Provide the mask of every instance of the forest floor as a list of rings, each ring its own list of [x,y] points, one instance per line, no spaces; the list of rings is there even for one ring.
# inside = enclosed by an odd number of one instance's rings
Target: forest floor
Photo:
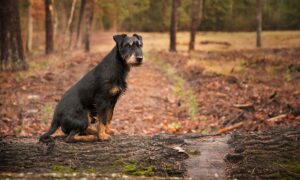
[[[259,131],[274,127],[294,126],[300,123],[299,111],[300,87],[300,65],[299,61],[300,53],[300,32],[266,32],[264,36],[264,48],[257,50],[254,47],[253,33],[200,33],[196,43],[196,52],[186,53],[188,38],[188,33],[178,33],[178,53],[170,53],[166,51],[168,35],[163,33],[143,33],[145,45],[144,49],[145,59],[143,66],[131,70],[128,80],[129,87],[127,92],[121,98],[116,107],[113,125],[119,132],[131,135],[152,135],[158,132],[178,133],[195,132],[205,134],[220,133],[237,129],[249,131]],[[88,54],[75,50],[63,53],[57,53],[49,56],[37,55],[27,58],[31,70],[22,72],[6,72],[0,74],[0,107],[0,135],[36,136],[45,131],[49,126],[55,106],[64,92],[90,69],[96,65],[114,45],[112,38],[112,33],[101,33],[94,36],[92,40],[92,52]]]
[[[91,168],[81,165],[80,157],[87,165],[90,159],[85,159],[85,155],[97,164],[94,152],[104,152],[109,148],[117,153],[113,158],[126,160],[125,164],[131,161],[122,148],[127,146],[129,151],[143,163],[145,159],[156,166],[156,175],[165,176],[166,167],[159,166],[162,160],[173,157],[180,158],[173,161],[174,171],[179,173],[180,177],[199,172],[199,168],[206,171],[212,169],[203,174],[212,175],[212,170],[216,170],[219,180],[224,178],[224,154],[229,154],[227,158],[228,177],[274,177],[282,172],[298,178],[299,139],[300,111],[300,32],[264,32],[264,48],[255,49],[255,33],[199,33],[196,42],[196,51],[187,53],[188,33],[178,33],[178,53],[168,53],[168,33],[143,33],[145,61],[141,67],[132,68],[128,78],[128,90],[120,99],[116,107],[112,125],[120,133],[110,142],[99,142],[82,147],[81,144],[70,146],[58,138],[57,149],[49,158],[42,156],[44,149],[36,143],[36,138],[49,128],[55,106],[65,91],[93,67],[97,65],[113,46],[112,33],[99,33],[92,38],[92,52],[87,54],[77,50],[45,56],[37,53],[27,59],[30,67],[30,71],[14,72],[4,72],[0,74],[0,137],[8,136],[0,141],[0,150],[5,163],[0,168],[6,171],[23,172],[28,167],[41,172],[45,168],[50,172],[62,166],[55,166],[57,154],[61,154],[61,163],[68,164],[65,154],[72,159],[68,152],[75,153],[74,168]],[[13,170],[10,161],[14,156],[14,148],[24,149],[25,156],[21,152],[17,154],[20,159],[28,157],[29,161],[19,161],[21,169]],[[151,137],[146,135],[154,135],[158,133],[179,134],[191,133],[198,136],[162,136],[162,142],[158,141],[156,136]],[[32,165],[31,161],[35,152],[42,161],[51,161],[53,166],[49,167],[43,163]],[[214,152],[221,166],[210,165],[198,167],[194,164],[213,163],[214,159],[208,160]],[[235,131],[246,133],[227,136],[201,136],[208,134],[217,134]],[[155,148],[161,157],[152,155],[145,156]],[[284,163],[293,159],[297,159],[292,164],[288,170]],[[189,147],[199,149],[200,153],[190,152]],[[257,156],[262,167],[256,170]],[[195,159],[180,155],[184,151]],[[107,152],[103,158],[107,157],[104,163],[110,163]],[[184,160],[186,165],[188,169],[182,169],[181,164]],[[270,159],[275,165],[267,166]],[[83,154],[79,157],[74,148]],[[271,130],[260,135],[260,131]],[[85,151],[90,146],[92,151]],[[268,147],[275,154],[269,153]],[[228,138],[233,141],[227,143]],[[62,134],[59,130],[56,135]],[[147,166],[142,170],[147,171]],[[187,150],[182,150],[186,146]]]

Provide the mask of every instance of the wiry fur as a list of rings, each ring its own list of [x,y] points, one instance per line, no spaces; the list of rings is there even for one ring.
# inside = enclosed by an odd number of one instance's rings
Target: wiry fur
[[[127,89],[126,78],[131,66],[141,64],[143,56],[141,51],[142,37],[136,34],[132,37],[123,34],[114,36],[114,40],[116,41],[116,45],[106,57],[95,67],[91,70],[65,93],[60,101],[56,106],[52,122],[49,131],[44,134],[40,137],[40,141],[47,142],[52,134],[60,127],[65,134],[79,134],[84,132],[88,127],[89,123],[88,118],[88,114],[91,112],[92,116],[101,115],[102,123],[106,126],[106,116],[105,114],[108,109],[114,109],[116,103],[121,93],[122,93]],[[128,57],[133,55],[135,56],[135,63],[127,63]],[[128,46],[127,42],[130,41],[136,42],[134,46]],[[116,88],[120,90],[116,92]]]

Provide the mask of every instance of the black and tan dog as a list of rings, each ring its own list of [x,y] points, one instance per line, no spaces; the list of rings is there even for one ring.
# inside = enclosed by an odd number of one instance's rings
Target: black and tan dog
[[[60,127],[67,136],[66,141],[68,142],[81,141],[107,140],[111,137],[109,136],[115,132],[110,127],[110,125],[115,105],[119,97],[126,89],[126,77],[131,67],[141,65],[143,58],[143,54],[141,49],[143,45],[142,38],[140,35],[134,34],[131,38],[125,34],[112,36],[116,44],[116,45],[108,55],[96,66],[66,92],[56,107],[50,129],[40,137],[40,142],[47,142],[51,139],[50,136]],[[91,117],[96,117],[97,121],[97,131],[89,127]]]

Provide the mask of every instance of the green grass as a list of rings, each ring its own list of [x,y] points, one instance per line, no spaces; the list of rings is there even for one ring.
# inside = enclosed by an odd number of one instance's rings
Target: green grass
[[[14,132],[16,135],[20,135],[23,129],[23,125],[19,125],[14,128]]]
[[[125,163],[123,167],[123,172],[129,175],[140,176],[150,176],[154,175],[153,168],[152,166],[143,167],[139,167],[136,163]]]
[[[151,59],[157,66],[161,72],[163,72],[170,81],[172,81],[173,86],[172,89],[175,96],[179,97],[183,100],[184,104],[187,108],[188,114],[191,119],[194,120],[197,112],[198,110],[198,104],[197,99],[192,90],[185,88],[185,84],[186,84],[185,80],[178,75],[176,71],[170,64],[165,62],[157,57],[156,57],[152,59]]]
[[[46,69],[49,65],[49,61],[47,62],[29,62],[29,66],[30,70],[37,71],[42,71]]]
[[[284,80],[287,82],[289,82],[293,80],[292,76],[291,75],[290,71],[287,67],[286,70],[284,74]]]
[[[176,130],[178,130],[182,128],[182,126],[180,122],[171,122],[173,123],[169,124],[170,127]]]
[[[56,173],[72,173],[77,172],[75,170],[69,167],[61,165],[52,165],[51,168],[52,171]]]
[[[47,124],[49,120],[51,117],[53,110],[51,105],[50,104],[46,104],[43,108],[42,111],[43,115],[42,113],[42,122],[45,124]]]

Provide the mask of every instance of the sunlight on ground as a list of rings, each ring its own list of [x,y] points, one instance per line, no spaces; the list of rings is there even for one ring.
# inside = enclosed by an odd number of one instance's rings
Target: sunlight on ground
[[[232,50],[251,49],[255,49],[255,40],[256,36],[255,32],[237,32],[233,33],[219,32],[198,32],[196,38],[196,45],[195,50],[208,51],[223,51]],[[281,48],[296,47],[300,47],[299,40],[300,42],[300,31],[268,31],[268,32],[262,32],[263,48]],[[144,33],[140,33],[144,39],[144,50],[169,50],[169,33]],[[177,47],[178,51],[186,52],[188,50],[189,36],[189,32],[178,32],[177,35]],[[114,43],[112,39],[110,43],[101,44],[97,44],[97,50],[102,50],[107,49],[107,46],[111,48]],[[200,44],[204,41],[211,41],[219,43],[225,42],[230,44],[228,46],[220,44]],[[105,33],[107,38],[111,38],[114,33]],[[127,34],[132,34],[131,32]],[[98,34],[101,36],[101,33]]]
[[[187,65],[193,65],[198,64],[204,67],[205,71],[209,71],[221,74],[228,75],[233,71],[238,72],[244,69],[245,60],[241,59],[229,61],[219,61],[218,59],[212,60],[207,60],[199,58],[199,53],[196,51],[226,51],[249,50],[256,50],[255,44],[256,36],[255,32],[236,32],[232,33],[226,32],[198,32],[196,37],[195,52],[191,54],[191,58]],[[262,33],[263,47],[261,48],[279,48],[300,47],[300,31],[268,31]],[[152,50],[156,50],[161,51],[161,50],[168,51],[169,47],[169,33],[148,33],[142,32],[137,34],[143,35],[144,43],[144,52],[148,52]],[[110,51],[115,44],[112,38],[113,35],[119,33],[107,32],[102,32],[100,33],[94,34],[92,50],[94,52],[105,52]],[[181,53],[187,54],[189,39],[189,32],[177,32],[177,50]],[[128,35],[132,35],[132,32],[127,32]]]
[[[204,67],[206,71],[211,71],[220,74],[229,75],[232,71],[237,72],[243,71],[245,67],[244,64],[246,63],[244,59],[240,59],[229,61],[219,61],[218,59],[212,60],[207,60],[199,58],[199,51],[203,52],[212,51],[226,51],[249,50],[255,50],[255,40],[256,36],[255,32],[237,32],[233,33],[219,32],[198,32],[197,34],[195,48],[196,52],[190,54],[191,58],[187,65],[193,65],[198,64]],[[263,32],[262,36],[263,42],[263,48],[281,48],[300,47],[300,31],[274,31],[270,32]],[[144,38],[145,43],[144,47],[145,51],[154,50],[162,50],[167,51],[169,48],[169,33],[140,33]],[[180,53],[187,54],[189,39],[189,32],[179,32],[177,35],[177,48]],[[204,42],[210,42],[207,44],[200,44]]]
[[[187,64],[187,66],[192,66],[199,65],[204,68],[204,71],[213,72],[219,74],[228,75],[232,73],[233,72],[238,72],[243,71],[244,67],[245,68],[243,64],[244,60],[239,60],[229,61],[223,62],[225,61],[211,60],[200,60],[196,58],[192,58]]]

